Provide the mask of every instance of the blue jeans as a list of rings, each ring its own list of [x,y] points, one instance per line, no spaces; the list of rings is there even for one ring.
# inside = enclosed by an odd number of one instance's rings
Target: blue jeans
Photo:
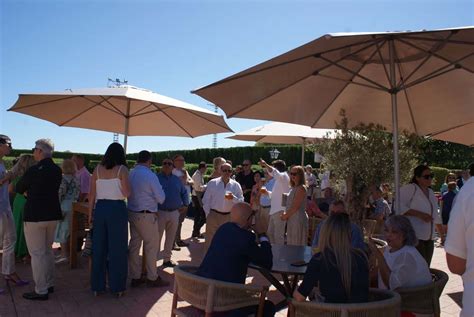
[[[128,215],[125,202],[121,200],[98,200],[96,206],[93,217],[92,256],[91,288],[94,291],[102,292],[106,290],[105,278],[108,276],[108,284],[112,292],[121,292],[126,289],[126,285],[128,266],[127,256],[128,224]]]

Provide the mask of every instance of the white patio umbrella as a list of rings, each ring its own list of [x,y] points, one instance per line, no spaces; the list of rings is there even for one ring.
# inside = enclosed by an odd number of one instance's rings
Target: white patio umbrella
[[[244,131],[238,133],[232,136],[226,137],[229,139],[277,144],[298,144],[302,145],[301,161],[301,165],[304,165],[304,154],[306,141],[321,139],[327,137],[331,137],[331,133],[335,130],[325,129],[313,129],[307,126],[278,122],[274,122],[260,126]]]
[[[431,137],[435,139],[447,141],[466,145],[474,147],[474,122],[470,122],[472,123],[465,124],[449,129],[435,133],[431,134]]]
[[[226,123],[223,117],[205,109],[168,97],[143,89],[131,86],[119,86],[121,87],[85,89],[70,89],[60,92],[25,94],[20,94],[18,100],[8,111],[13,111],[25,114],[52,122],[60,126],[66,126],[113,132],[124,134],[124,148],[127,149],[127,136],[172,136],[195,137],[203,135],[225,132],[233,132]]]
[[[280,121],[306,125],[317,128],[334,128],[341,109],[345,109],[350,127],[361,123],[378,123],[393,131],[394,147],[396,202],[398,206],[399,192],[398,133],[400,128],[424,136],[474,121],[474,27],[466,27],[431,31],[367,33],[343,33],[326,35],[291,51],[193,92],[214,103],[224,110],[228,116]]]

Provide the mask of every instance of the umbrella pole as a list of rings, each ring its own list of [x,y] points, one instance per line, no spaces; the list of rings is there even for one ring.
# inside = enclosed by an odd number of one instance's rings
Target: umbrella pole
[[[130,100],[129,98],[127,106],[127,110],[125,124],[124,144],[124,149],[126,155],[127,152],[128,135],[129,133],[129,122],[130,104]]]
[[[304,162],[305,146],[305,138],[303,138],[302,146],[301,161],[301,166],[305,167],[304,166]]]
[[[392,116],[393,142],[394,171],[395,199],[395,211],[399,213],[400,199],[400,177],[399,154],[398,121],[397,100],[396,79],[394,53],[394,40],[392,39],[388,41],[389,46],[390,66],[390,76],[391,88],[390,95],[391,93]]]

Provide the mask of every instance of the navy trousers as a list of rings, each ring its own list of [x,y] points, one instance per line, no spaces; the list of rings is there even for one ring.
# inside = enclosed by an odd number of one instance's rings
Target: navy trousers
[[[128,243],[128,216],[125,202],[121,200],[98,200],[96,206],[93,217],[92,256],[92,262],[91,285],[92,291],[102,292],[106,290],[106,275],[108,278],[108,284],[111,292],[123,292],[126,288],[128,265],[127,257]]]

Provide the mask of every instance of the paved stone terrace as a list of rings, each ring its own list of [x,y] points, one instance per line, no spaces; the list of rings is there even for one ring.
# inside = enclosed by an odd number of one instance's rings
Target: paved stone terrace
[[[167,288],[141,288],[128,289],[124,297],[118,299],[106,294],[95,298],[89,288],[88,261],[82,258],[78,269],[70,270],[68,264],[57,265],[57,277],[54,294],[51,294],[48,301],[41,302],[29,301],[22,298],[23,292],[33,289],[31,285],[22,287],[7,286],[3,280],[0,281],[0,288],[6,289],[6,293],[0,295],[0,317],[21,316],[33,316],[37,317],[46,316],[137,316],[170,316],[172,300],[172,284]],[[448,273],[450,278],[441,298],[442,316],[459,316],[462,293],[462,279],[458,276]],[[187,264],[198,265],[202,258],[203,241],[187,240],[191,242],[191,246],[173,254],[173,260],[181,264]],[[442,247],[436,247],[432,267],[448,272],[444,251]],[[31,280],[31,269],[29,265],[18,264],[17,270],[22,277]],[[268,284],[256,271],[250,270],[248,281],[257,284]],[[161,276],[166,280],[173,282],[172,269],[168,268],[163,270],[160,266]],[[184,237],[190,236],[192,229],[192,220],[186,219],[183,228]],[[270,299],[275,302],[283,299],[274,288],[269,294]],[[277,316],[281,317],[286,316],[286,310],[278,312]],[[157,265],[162,265],[160,260]]]

